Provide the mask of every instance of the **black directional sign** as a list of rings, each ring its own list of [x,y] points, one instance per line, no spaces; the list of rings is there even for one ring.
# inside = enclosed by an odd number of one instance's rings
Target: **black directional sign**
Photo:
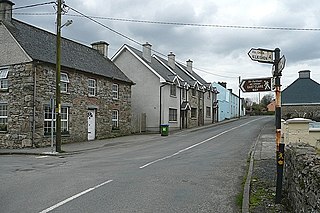
[[[260,48],[256,49],[252,48],[248,53],[249,57],[254,61],[256,61],[264,63],[273,63],[274,61],[274,56],[273,58],[274,52],[273,50],[262,49]]]
[[[252,79],[243,79],[240,85],[240,89],[244,92],[258,92],[271,91],[272,89],[272,83],[271,76],[270,78]]]

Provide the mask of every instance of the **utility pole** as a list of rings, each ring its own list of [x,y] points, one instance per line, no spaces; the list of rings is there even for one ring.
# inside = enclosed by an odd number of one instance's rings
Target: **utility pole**
[[[57,0],[57,19],[56,23],[57,27],[56,32],[57,30],[56,41],[56,152],[62,152],[61,145],[61,95],[60,91],[61,67],[61,22],[62,4],[61,0]]]
[[[241,114],[240,116],[241,110],[241,104],[240,91],[241,91],[239,86],[239,90],[238,93],[239,91],[239,111],[238,109],[239,113],[238,117],[240,120]],[[241,76],[239,76],[239,85],[241,84]]]

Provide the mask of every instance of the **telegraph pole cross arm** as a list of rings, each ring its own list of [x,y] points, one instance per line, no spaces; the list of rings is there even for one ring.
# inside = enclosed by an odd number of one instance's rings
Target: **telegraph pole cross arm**
[[[258,48],[258,49],[253,48],[252,47],[248,53],[249,57],[254,61],[257,61],[263,63],[274,63],[274,51],[272,50]]]

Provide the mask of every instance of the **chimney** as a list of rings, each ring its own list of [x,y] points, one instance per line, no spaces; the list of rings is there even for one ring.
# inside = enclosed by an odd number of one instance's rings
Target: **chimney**
[[[186,63],[187,63],[187,70],[190,74],[191,73],[194,71],[192,69],[193,61],[189,59]]]
[[[172,51],[171,53],[170,51],[170,54],[168,54],[168,63],[169,67],[173,69],[174,71],[175,67],[175,56]]]
[[[151,63],[151,49],[152,45],[147,42],[141,46],[143,46],[143,57],[147,62]]]
[[[310,79],[310,72],[312,71],[308,70],[301,70],[303,71],[299,71],[299,78],[308,79]]]
[[[15,4],[8,0],[0,0],[0,21],[6,21],[11,22],[12,18],[12,6],[15,5]]]
[[[106,58],[108,58],[108,46],[109,44],[103,41],[98,41],[100,42],[95,42],[91,44],[93,49],[95,49],[96,50]]]
[[[218,82],[218,84],[225,88],[227,87],[227,83],[225,82]]]

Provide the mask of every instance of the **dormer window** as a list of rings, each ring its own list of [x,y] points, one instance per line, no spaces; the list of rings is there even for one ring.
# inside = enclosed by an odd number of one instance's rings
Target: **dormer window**
[[[66,73],[61,73],[61,78],[60,80],[61,84],[60,89],[62,93],[67,93],[68,91],[68,84],[70,83],[69,81],[68,74]]]
[[[8,89],[8,78],[7,80],[9,68],[7,67],[2,67],[4,68],[0,68],[0,89],[4,90]]]

